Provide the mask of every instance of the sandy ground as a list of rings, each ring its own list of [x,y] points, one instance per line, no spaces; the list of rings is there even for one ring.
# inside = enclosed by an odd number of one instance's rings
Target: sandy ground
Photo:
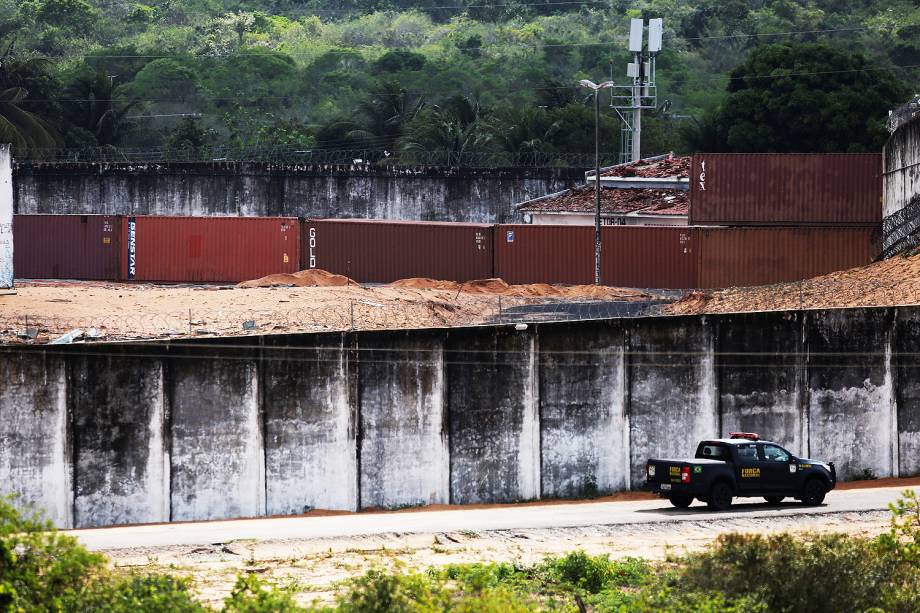
[[[665,313],[674,315],[685,314],[718,313],[872,306],[896,306],[920,304],[920,254],[898,256],[866,266],[832,273],[803,281],[765,286],[694,292],[665,308]]]
[[[294,588],[301,603],[332,601],[344,580],[361,575],[371,568],[422,570],[454,563],[491,562],[515,562],[530,564],[578,549],[594,554],[606,553],[615,558],[631,556],[660,560],[668,555],[703,549],[720,534],[732,532],[760,533],[787,532],[845,532],[853,535],[874,536],[886,530],[890,519],[887,510],[787,517],[753,517],[734,516],[727,519],[548,529],[443,532],[432,534],[387,534],[356,537],[303,540],[279,540],[264,542],[242,540],[203,546],[120,549],[106,552],[116,568],[123,571],[166,572],[192,578],[196,595],[204,602],[216,605],[228,596],[237,576],[242,573],[258,573],[263,579],[276,585]]]
[[[563,300],[644,300],[652,297],[639,291],[617,288],[533,286],[509,286],[498,280],[488,280],[464,286],[415,278],[393,286],[367,288],[354,284],[319,287],[272,286],[272,279],[263,283],[269,287],[196,286],[172,286],[91,282],[19,282],[13,294],[0,295],[0,342],[44,343],[77,328],[96,340],[122,340],[333,331],[353,329],[391,329],[474,325],[495,321],[505,308]]]

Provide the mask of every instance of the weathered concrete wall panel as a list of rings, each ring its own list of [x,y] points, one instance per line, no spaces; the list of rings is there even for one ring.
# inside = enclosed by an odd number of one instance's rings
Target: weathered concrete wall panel
[[[9,354],[3,352],[0,356],[0,494],[16,493],[19,497],[17,503],[24,508],[30,507],[42,511],[57,527],[68,528],[73,527],[72,510],[73,492],[72,485],[71,446],[68,435],[68,418],[66,402],[66,381],[64,360],[59,357],[36,353]]]
[[[505,502],[534,499],[540,496],[540,441],[535,336],[532,331],[517,331],[506,327],[480,330],[451,331],[448,336],[446,366],[450,423],[450,502],[455,503]]]
[[[490,223],[521,221],[513,205],[528,199],[559,191],[584,178],[580,169],[464,169],[418,168],[380,169],[358,166],[339,166],[225,162],[192,164],[19,164],[14,171],[16,213],[195,215],[291,216],[448,221]]]
[[[897,410],[899,473],[902,477],[920,474],[920,310],[901,308],[897,313],[895,332],[895,341],[893,345],[895,386],[897,391],[896,398]]]
[[[361,338],[359,362],[360,380],[360,504],[362,508],[448,503],[449,452],[444,399],[443,345],[440,334],[421,332],[407,333],[400,332],[366,335]]]
[[[298,338],[267,339],[263,357],[267,514],[298,514],[309,508],[345,510],[358,510],[356,430],[356,411],[353,381],[357,374],[354,363],[350,363],[345,335]]]
[[[265,478],[256,362],[211,351],[208,357],[192,357],[188,355],[170,359],[168,363],[168,400],[171,413],[171,515],[173,520],[193,520],[256,516],[265,514]]]
[[[169,460],[164,433],[165,411],[162,362],[158,359],[110,355],[75,356],[68,364],[67,395],[73,422],[74,474],[74,526],[91,527],[115,524],[148,523],[169,521]]]
[[[905,206],[915,197],[920,195],[920,116],[901,126],[890,138],[883,151],[884,163],[884,190],[883,217],[890,216]]]
[[[727,436],[732,432],[757,432],[787,448],[792,453],[807,457],[807,422],[804,418],[804,363],[800,315],[792,313],[761,313],[722,317],[717,320],[716,363],[722,436]]]
[[[828,458],[836,463],[838,475],[848,480],[868,469],[880,477],[897,475],[897,426],[890,364],[889,333],[891,322],[890,311],[882,309],[854,309],[845,311],[816,311],[807,313],[806,334],[808,362],[810,455],[815,458]]]
[[[625,403],[624,332],[617,323],[599,323],[541,326],[539,336],[539,414],[541,449],[542,497],[564,497],[590,494],[593,490],[603,493],[629,488],[629,432]]]
[[[647,458],[670,458],[692,456],[700,439],[717,435],[718,425],[717,389],[714,373],[713,336],[710,322],[705,318],[685,319],[647,319],[634,322],[629,328],[628,353],[628,412],[630,427],[631,482],[635,488],[645,480],[644,470]]]

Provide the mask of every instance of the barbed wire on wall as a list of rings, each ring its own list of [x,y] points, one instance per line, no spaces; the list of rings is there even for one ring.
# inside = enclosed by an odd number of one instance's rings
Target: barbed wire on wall
[[[905,124],[920,113],[920,94],[908,102],[891,111],[887,120],[887,126],[889,133],[893,133],[901,126]]]
[[[883,241],[881,259],[886,259],[900,252],[911,249],[920,245],[920,195],[915,195],[906,206],[883,219],[882,230]]]
[[[240,147],[214,146],[188,149],[173,149],[157,147],[135,148],[100,147],[73,149],[33,149],[14,153],[14,158],[20,162],[48,163],[187,163],[226,162],[258,162],[296,164],[364,165],[385,168],[389,166],[430,166],[484,168],[507,167],[563,167],[586,168],[595,164],[594,152],[553,152],[427,151],[423,150],[394,152],[380,147],[333,149],[318,148],[309,149],[286,146],[268,147]],[[616,161],[618,153],[605,152],[601,154],[601,165],[608,165]]]

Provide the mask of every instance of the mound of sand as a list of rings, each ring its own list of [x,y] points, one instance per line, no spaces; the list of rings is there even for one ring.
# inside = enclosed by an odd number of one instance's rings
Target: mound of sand
[[[445,281],[426,278],[408,278],[395,281],[387,285],[387,287],[432,290],[443,290],[456,291],[460,289],[460,284],[453,281]]]
[[[423,278],[412,278],[391,282],[387,287],[423,290],[441,290],[456,291],[466,294],[490,295],[526,298],[551,298],[613,300],[646,300],[654,297],[644,292],[622,288],[590,285],[554,285],[543,283],[512,285],[499,278],[477,280],[461,283]]]
[[[261,278],[240,283],[236,286],[243,288],[260,288],[280,286],[311,287],[339,287],[359,284],[346,276],[334,274],[320,269],[309,269],[291,273],[282,273],[269,275]]]

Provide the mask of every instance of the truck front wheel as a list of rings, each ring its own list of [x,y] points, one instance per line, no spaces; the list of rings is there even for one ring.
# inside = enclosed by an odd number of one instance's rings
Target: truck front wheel
[[[801,501],[806,505],[813,506],[817,506],[823,503],[827,490],[824,483],[819,478],[810,478],[805,484],[802,491]]]
[[[689,495],[681,494],[674,494],[668,497],[672,505],[678,508],[687,508],[693,503],[694,497]]]
[[[713,485],[707,502],[710,509],[717,511],[723,511],[729,509],[732,503],[733,493],[732,489],[728,483],[721,481]]]

